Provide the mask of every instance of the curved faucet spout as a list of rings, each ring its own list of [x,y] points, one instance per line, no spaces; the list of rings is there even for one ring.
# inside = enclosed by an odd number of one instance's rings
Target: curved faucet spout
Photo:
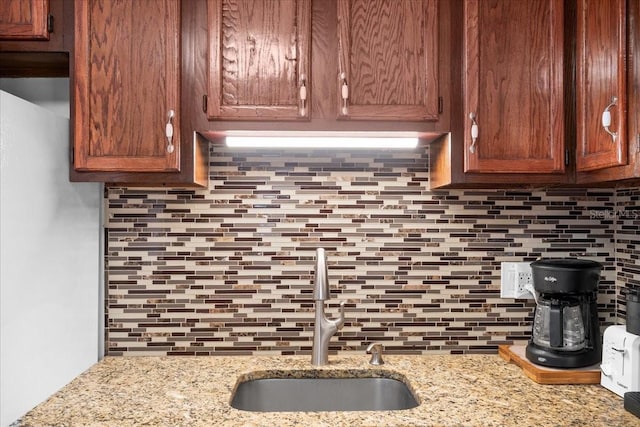
[[[341,330],[344,324],[345,317],[344,313],[346,301],[342,301],[340,304],[340,308],[339,317],[335,319],[331,320],[329,320],[335,327],[335,329],[334,334],[337,330]]]
[[[312,359],[312,365],[319,366],[328,364],[328,349],[330,340],[333,335],[343,327],[345,318],[344,313],[345,301],[340,302],[340,313],[338,318],[334,319],[329,319],[325,316],[324,309],[324,301],[316,301],[315,321],[313,342]]]

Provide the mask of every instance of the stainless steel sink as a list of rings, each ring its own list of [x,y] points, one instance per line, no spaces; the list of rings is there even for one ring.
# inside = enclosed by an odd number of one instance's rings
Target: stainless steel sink
[[[399,379],[383,377],[375,377],[361,378],[352,376],[347,378],[337,377],[287,378],[264,378],[242,381],[237,384],[231,400],[231,406],[237,409],[262,412],[305,411],[383,411],[409,409],[418,406],[419,402],[405,382]]]

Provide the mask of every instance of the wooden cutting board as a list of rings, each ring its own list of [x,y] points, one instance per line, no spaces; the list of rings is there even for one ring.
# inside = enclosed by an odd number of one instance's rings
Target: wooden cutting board
[[[582,368],[566,369],[562,369],[546,367],[534,364],[527,359],[525,355],[526,345],[500,345],[498,353],[504,359],[522,368],[526,376],[538,383],[543,384],[600,384],[600,373],[599,364]]]

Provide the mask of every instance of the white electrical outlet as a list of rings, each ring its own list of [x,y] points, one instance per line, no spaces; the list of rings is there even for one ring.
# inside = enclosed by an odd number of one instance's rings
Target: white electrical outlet
[[[530,263],[524,262],[501,262],[501,291],[500,296],[503,298],[515,298],[519,299],[534,298],[529,289],[532,289],[532,273]]]

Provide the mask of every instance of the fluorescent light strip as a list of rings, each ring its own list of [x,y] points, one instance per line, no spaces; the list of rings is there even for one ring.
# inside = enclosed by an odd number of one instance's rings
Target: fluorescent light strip
[[[375,137],[305,136],[226,136],[226,143],[228,147],[249,148],[353,148],[370,149],[374,148],[397,149],[408,149],[415,148],[418,143],[418,137]]]

